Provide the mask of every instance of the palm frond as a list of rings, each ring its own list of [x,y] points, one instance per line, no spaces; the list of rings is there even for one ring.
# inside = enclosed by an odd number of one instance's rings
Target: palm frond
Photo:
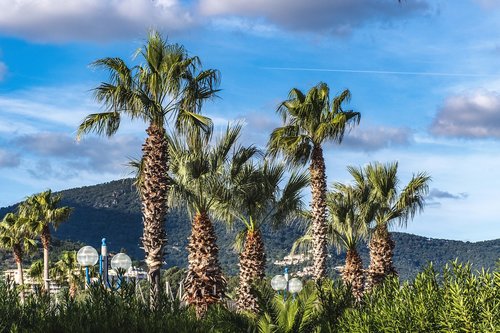
[[[80,139],[82,135],[88,133],[93,132],[99,135],[105,134],[106,136],[110,136],[114,135],[117,131],[119,127],[121,118],[119,112],[111,112],[97,113],[88,115],[80,125],[77,131],[77,139]]]

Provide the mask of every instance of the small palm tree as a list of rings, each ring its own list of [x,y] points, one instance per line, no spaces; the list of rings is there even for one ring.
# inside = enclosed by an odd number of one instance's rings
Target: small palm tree
[[[212,222],[214,218],[219,219],[228,219],[229,212],[227,202],[229,196],[228,189],[232,177],[236,177],[241,170],[243,165],[248,162],[257,151],[254,147],[247,148],[238,146],[237,142],[241,129],[241,124],[228,128],[222,137],[212,145],[198,133],[193,133],[185,141],[178,138],[172,138],[170,147],[171,157],[171,182],[172,186],[169,198],[169,204],[181,207],[187,207],[192,219],[192,229],[188,247],[188,270],[184,285],[185,289],[184,297],[187,303],[195,306],[197,317],[202,317],[206,312],[209,305],[220,302],[225,296],[226,281],[222,274],[218,258],[218,248],[216,242],[216,236]]]
[[[55,272],[59,283],[63,284],[67,284],[69,287],[69,294],[71,298],[75,297],[81,277],[81,268],[77,261],[77,255],[76,251],[65,251],[61,253],[59,261],[56,262],[54,266]]]
[[[52,194],[51,190],[46,191],[29,197],[19,206],[20,214],[27,217],[29,221],[29,227],[35,235],[40,235],[43,251],[43,268],[44,289],[48,292],[50,279],[49,276],[49,250],[51,239],[50,225],[56,230],[60,224],[68,219],[72,211],[71,207],[59,207],[61,196]]]
[[[282,225],[293,218],[302,208],[303,204],[301,195],[303,188],[309,184],[308,176],[304,173],[292,172],[287,182],[283,184],[286,180],[285,174],[286,168],[284,164],[275,164],[264,161],[263,165],[255,166],[250,164],[246,166],[240,177],[236,178],[233,184],[234,188],[232,199],[233,213],[240,222],[244,225],[244,229],[237,235],[237,248],[241,251],[239,264],[240,268],[240,283],[238,293],[237,307],[239,311],[248,311],[256,313],[259,309],[257,296],[252,289],[252,284],[265,277],[265,265],[266,261],[265,250],[261,229],[264,224],[271,223],[275,226]]]
[[[369,231],[368,223],[372,220],[375,210],[375,206],[371,203],[367,187],[363,185],[359,186],[357,184],[353,186],[339,183],[335,183],[331,192],[327,193],[327,203],[330,214],[327,225],[327,236],[328,244],[337,248],[337,252],[346,251],[346,255],[345,264],[341,271],[341,274],[344,284],[349,286],[355,299],[359,300],[363,294],[365,279],[362,260],[357,249],[360,244],[368,239]],[[310,249],[312,241],[312,232],[310,226],[304,235],[295,241],[291,252],[299,251],[307,253]]]
[[[381,283],[387,275],[398,273],[393,265],[393,251],[395,245],[388,230],[390,226],[397,222],[400,227],[405,227],[409,221],[419,212],[423,211],[425,204],[425,198],[428,192],[428,185],[431,179],[430,176],[423,172],[415,174],[404,188],[400,189],[397,174],[398,162],[388,163],[389,164],[373,163],[366,166],[364,170],[360,169],[353,171],[359,179],[364,179],[370,191],[371,200],[376,207],[376,211],[374,217],[374,225],[369,244],[370,256],[370,264],[368,270],[368,287],[370,288]]]
[[[28,275],[37,283],[41,285],[43,285],[43,272],[44,274],[43,260],[37,260],[33,262],[32,263],[28,271]]]
[[[344,111],[342,105],[350,99],[350,90],[345,90],[331,101],[329,96],[330,92],[328,86],[324,83],[320,83],[305,93],[295,88],[290,91],[288,99],[280,104],[277,111],[282,117],[285,126],[277,128],[272,132],[268,145],[269,153],[273,156],[281,153],[291,162],[297,165],[303,165],[310,162],[309,168],[310,174],[312,197],[311,204],[313,247],[313,263],[315,279],[323,278],[326,274],[327,241],[326,219],[327,215],[326,206],[326,193],[327,189],[325,165],[323,154],[322,144],[327,141],[341,143],[347,126],[359,123],[360,119],[360,113],[351,111]]]
[[[142,148],[143,153],[142,160],[143,179],[139,191],[142,203],[143,225],[144,225],[142,241],[148,267],[148,278],[151,284],[151,305],[154,309],[158,304],[160,293],[160,270],[163,263],[164,249],[166,242],[166,234],[164,226],[167,209],[166,199],[168,190],[169,153],[165,129],[168,122],[180,132],[201,131],[210,132],[212,124],[210,119],[199,114],[204,101],[215,96],[219,82],[219,73],[215,70],[200,70],[201,64],[198,57],[189,57],[183,46],[176,44],[168,44],[159,33],[152,30],[145,45],[137,51],[136,55],[142,57],[143,63],[130,68],[121,58],[106,58],[95,61],[92,66],[107,70],[110,74],[109,81],[101,84],[94,91],[96,100],[105,106],[107,112],[89,114],[78,128],[78,136],[91,132],[113,136],[117,131],[123,116],[141,120],[148,125],[146,130],[147,136]]]
[[[357,187],[336,183],[332,192],[328,193],[327,198],[328,209],[330,213],[329,225],[329,239],[332,244],[336,246],[338,251],[346,251],[346,255],[345,264],[341,272],[342,279],[345,284],[351,287],[352,293],[355,299],[360,300],[363,294],[365,280],[362,260],[358,252],[357,247],[364,241],[368,240],[368,224],[373,217],[374,207],[369,200],[369,193],[365,187]]]
[[[24,283],[24,278],[22,264],[23,259],[25,254],[30,252],[36,245],[34,238],[34,236],[28,226],[28,220],[14,213],[7,213],[0,223],[0,248],[12,251],[14,256],[18,271],[18,281],[21,287],[21,301],[24,301],[24,293],[23,289]]]

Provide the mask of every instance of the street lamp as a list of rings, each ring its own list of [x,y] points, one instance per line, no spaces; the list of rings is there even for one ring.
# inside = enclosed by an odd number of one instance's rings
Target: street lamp
[[[301,280],[297,278],[293,278],[289,279],[288,269],[289,268],[285,267],[283,275],[277,275],[272,278],[271,283],[272,288],[279,293],[282,289],[284,293],[284,297],[286,300],[286,293],[287,291],[295,297],[295,294],[299,293],[303,289],[303,284]]]
[[[91,246],[85,246],[80,249],[77,254],[77,262],[83,267],[85,267],[87,284],[90,285],[90,278],[89,267],[95,265],[99,260],[99,276],[101,283],[112,290],[116,290],[120,288],[122,280],[122,274],[130,268],[132,263],[130,257],[123,253],[116,254],[111,261],[111,268],[117,272],[118,278],[116,288],[113,288],[112,284],[109,280],[108,275],[108,254],[107,250],[106,239],[103,237],[101,247],[101,254],[99,257],[97,250]]]

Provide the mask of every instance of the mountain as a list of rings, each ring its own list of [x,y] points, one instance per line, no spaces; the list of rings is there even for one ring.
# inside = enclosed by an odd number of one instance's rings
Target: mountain
[[[61,204],[75,208],[69,220],[61,225],[54,235],[57,239],[83,243],[99,248],[102,238],[106,237],[109,250],[117,252],[123,249],[134,259],[143,260],[143,252],[139,245],[142,231],[140,204],[132,179],[124,179],[102,184],[66,190],[59,192],[63,198]],[[396,243],[394,262],[400,276],[405,279],[411,278],[431,260],[438,270],[450,260],[469,261],[477,268],[493,268],[496,260],[500,257],[500,239],[473,243],[429,238],[403,233],[394,232],[393,237]],[[171,211],[166,218],[166,227],[168,240],[165,259],[167,267],[188,265],[186,248],[190,231],[190,218],[185,212]],[[278,273],[282,268],[273,265],[273,261],[281,259],[287,254],[293,242],[302,232],[295,226],[287,226],[279,230],[265,228],[264,235],[268,260],[268,274]],[[233,250],[232,243],[238,230],[238,226],[228,231],[226,227],[217,222],[216,230],[220,252],[220,260],[224,270],[231,275],[237,274],[238,254]],[[342,264],[344,254],[337,255],[332,248],[328,266],[332,268]],[[369,259],[366,245],[359,248],[366,267]],[[16,207],[0,208],[0,218]],[[71,247],[72,242],[64,242],[64,247]],[[0,253],[0,259],[6,257],[6,253]],[[297,268],[291,268],[292,272]]]

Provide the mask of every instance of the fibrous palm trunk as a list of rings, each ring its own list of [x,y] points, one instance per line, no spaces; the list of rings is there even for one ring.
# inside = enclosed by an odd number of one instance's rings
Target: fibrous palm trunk
[[[316,281],[326,276],[327,241],[326,212],[326,179],[325,166],[322,149],[319,145],[315,145],[312,152],[310,171],[310,176],[312,196],[311,206],[312,222],[313,264],[313,276]]]
[[[342,270],[342,279],[345,284],[350,286],[353,295],[356,300],[359,301],[363,295],[364,289],[364,281],[365,281],[362,261],[356,249],[351,249],[347,251],[346,256],[345,266]]]
[[[368,287],[371,288],[382,283],[386,276],[391,275],[397,275],[396,269],[393,265],[393,251],[395,245],[385,223],[377,225],[369,243],[370,257],[370,264],[368,270]]]
[[[216,237],[212,222],[206,212],[197,212],[192,223],[192,230],[188,247],[188,272],[184,284],[185,289],[184,300],[189,304],[195,307],[197,317],[200,318],[207,312],[209,305],[217,303],[222,301],[225,295],[226,285],[226,281],[222,274],[218,258],[218,248],[216,242]]]
[[[22,249],[20,245],[21,244],[15,244],[13,247],[13,252],[15,261],[17,266],[18,274],[18,281],[17,281],[20,286],[20,299],[23,304],[25,300],[24,289],[24,279],[22,265],[22,260],[23,256]]]
[[[152,309],[156,309],[159,303],[160,291],[161,286],[160,279],[160,270],[163,263],[164,249],[166,243],[165,218],[167,207],[166,201],[168,186],[167,174],[169,158],[168,157],[168,147],[164,128],[152,124],[146,131],[148,135],[142,148],[143,154],[143,168],[142,172],[143,180],[141,184],[140,192],[142,204],[143,224],[143,234],[142,241],[146,258],[146,263],[148,267],[148,279],[150,283],[150,305]]]
[[[253,284],[257,281],[263,279],[265,275],[265,266],[266,258],[263,240],[260,230],[254,231],[247,231],[244,250],[240,255],[239,267],[240,265],[240,272],[239,276],[240,284],[238,291],[237,310],[240,311],[249,311],[255,313],[259,312],[258,299],[253,289]]]
[[[41,237],[41,241],[43,248],[43,270],[44,288],[46,292],[50,292],[49,266],[49,248],[51,240],[50,229],[48,225],[45,225],[42,230]]]

